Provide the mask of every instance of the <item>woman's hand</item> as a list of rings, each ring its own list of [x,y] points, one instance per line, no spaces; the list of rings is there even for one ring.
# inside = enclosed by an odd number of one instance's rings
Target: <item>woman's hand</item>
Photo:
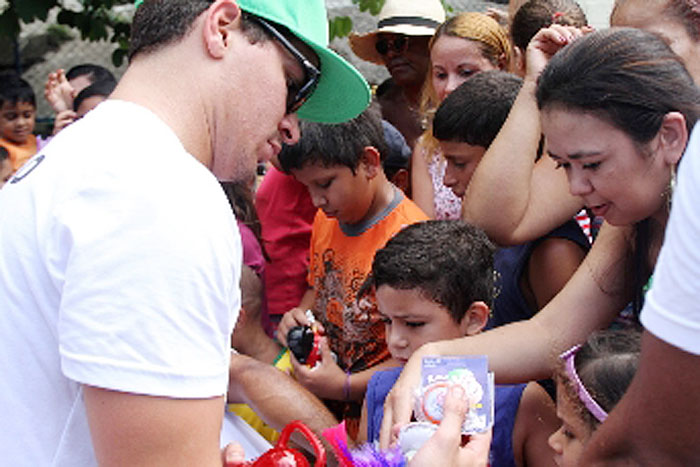
[[[526,80],[531,80],[535,82],[552,57],[560,50],[567,45],[585,34],[592,31],[591,27],[579,28],[569,26],[555,25],[541,29],[531,40],[527,48],[526,55]]]
[[[414,389],[420,385],[422,361],[423,356],[432,355],[437,355],[430,351],[431,344],[426,344],[414,352],[404,367],[399,378],[395,383],[385,401],[384,408],[384,414],[381,427],[380,436],[380,447],[387,450],[395,441],[396,435],[400,427],[410,422],[413,407]]]

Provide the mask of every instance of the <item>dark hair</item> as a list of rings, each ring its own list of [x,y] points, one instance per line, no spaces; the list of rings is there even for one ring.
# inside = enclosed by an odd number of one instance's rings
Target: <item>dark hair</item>
[[[116,83],[116,79],[112,73],[107,69],[99,65],[87,63],[74,66],[75,67],[70,68],[66,74],[66,79],[69,81],[82,76],[86,76],[92,84],[101,81],[111,81]]]
[[[140,53],[150,53],[166,45],[174,43],[183,38],[191,29],[195,21],[211,4],[211,0],[146,0],[138,8],[133,18],[128,56],[129,60]],[[241,28],[252,44],[266,40],[267,36],[260,26],[249,18],[249,14],[242,14],[241,19]]]
[[[700,6],[696,1],[688,0],[666,0],[662,10],[664,14],[679,21],[684,27],[689,36],[695,41],[700,40]],[[615,0],[613,9],[611,13],[611,18],[614,18],[619,8],[624,4],[626,0]]]
[[[372,288],[376,289],[383,285],[402,290],[418,289],[424,297],[437,303],[446,308],[454,322],[459,323],[473,302],[482,301],[491,306],[494,294],[494,280],[493,257],[495,248],[481,229],[460,220],[431,220],[408,225],[387,242],[386,246],[375,253],[371,272],[358,295],[359,299]]]
[[[630,136],[636,142],[642,144],[649,142],[657,133],[666,114],[676,110],[684,115],[689,135],[700,113],[700,92],[682,62],[660,38],[653,34],[632,28],[612,28],[584,36],[563,49],[554,56],[540,76],[536,93],[539,109],[554,105],[590,112],[607,121]]]
[[[618,330],[605,330],[594,332],[577,352],[574,358],[575,369],[583,385],[592,397],[605,412],[609,413],[624,395],[636,372],[641,351],[641,332],[634,328]],[[576,387],[567,374],[561,361],[556,377],[564,386],[567,396],[577,407],[581,417],[593,431],[600,423],[581,402]]]
[[[461,142],[488,148],[495,138],[506,119],[522,84],[522,79],[512,74],[497,70],[492,70],[479,73],[468,79],[446,97],[439,107],[435,115],[433,123],[433,135],[437,140]]]
[[[31,85],[17,74],[13,72],[9,72],[0,74],[0,106],[3,106],[5,102],[9,102],[12,106],[18,103],[28,103],[35,107],[36,105],[35,95]]]
[[[9,152],[4,146],[0,146],[0,161],[8,160],[9,158]]]
[[[372,105],[353,119],[339,124],[327,124],[305,121],[300,122],[300,138],[298,143],[292,146],[284,145],[278,157],[282,169],[288,173],[292,170],[298,170],[309,164],[317,164],[324,167],[339,166],[345,166],[351,169],[354,174],[361,161],[362,152],[365,147],[372,146],[378,150],[383,161],[388,150],[386,143],[379,110],[376,105]]]
[[[510,33],[514,45],[524,51],[531,40],[540,29],[556,24],[569,26],[582,27],[588,25],[586,15],[579,4],[572,0],[529,0],[518,9],[511,22]]]
[[[106,98],[110,95],[116,86],[116,81],[110,80],[104,81],[97,81],[83,89],[74,99],[73,110],[76,112],[84,100],[94,96],[103,96]]]
[[[383,161],[383,168],[386,176],[389,180],[401,169],[408,169],[411,155],[411,150],[406,142],[404,137],[392,124],[385,120],[382,120],[382,124],[387,148],[387,152]]]
[[[539,108],[558,106],[587,112],[608,122],[628,135],[640,148],[641,153],[648,152],[644,145],[656,136],[668,112],[677,111],[684,115],[689,135],[700,114],[700,92],[679,57],[675,55],[666,43],[654,34],[631,28],[613,28],[592,33],[577,40],[560,51],[554,56],[540,76],[536,94]],[[633,298],[633,313],[638,316],[643,300],[643,289],[651,272],[648,262],[650,239],[649,221],[645,218],[635,225],[634,244],[627,283]]]

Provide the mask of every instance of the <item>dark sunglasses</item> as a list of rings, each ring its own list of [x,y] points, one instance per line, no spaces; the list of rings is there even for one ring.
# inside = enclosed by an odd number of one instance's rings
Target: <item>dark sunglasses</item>
[[[397,54],[403,53],[407,49],[409,40],[407,36],[403,35],[399,35],[391,37],[381,37],[376,41],[375,46],[376,51],[381,55],[386,55],[390,50]]]
[[[247,17],[262,27],[265,31],[269,35],[291,53],[293,57],[297,60],[304,71],[306,80],[302,83],[298,83],[292,80],[288,80],[287,87],[287,92],[286,111],[288,115],[296,112],[300,108],[313,92],[317,85],[321,75],[321,71],[304,56],[277,28],[267,21],[260,17],[248,13]]]

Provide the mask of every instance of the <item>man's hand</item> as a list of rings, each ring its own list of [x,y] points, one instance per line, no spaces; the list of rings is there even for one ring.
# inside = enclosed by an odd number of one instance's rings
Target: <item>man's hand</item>
[[[435,465],[435,460],[440,458],[440,465],[448,467],[479,467],[488,465],[489,451],[492,434],[491,430],[485,433],[471,435],[466,445],[462,446],[461,442],[462,436],[461,430],[469,405],[464,389],[458,385],[454,385],[450,390],[445,400],[444,409],[444,417],[437,431],[418,451],[409,463],[409,467],[427,467]]]
[[[338,366],[329,347],[326,337],[322,337],[319,343],[319,347],[321,359],[318,365],[312,368],[298,362],[292,353],[291,359],[294,370],[294,376],[298,382],[318,397],[328,399],[341,400],[345,400],[344,388],[346,376],[345,372]]]

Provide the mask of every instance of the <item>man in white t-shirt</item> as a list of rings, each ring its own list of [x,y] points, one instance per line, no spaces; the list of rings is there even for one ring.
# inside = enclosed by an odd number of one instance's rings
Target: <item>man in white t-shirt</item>
[[[241,244],[236,224],[217,180],[245,179],[254,172],[257,162],[275,156],[283,143],[294,144],[299,135],[296,113],[311,120],[332,122],[350,119],[363,110],[370,99],[367,84],[357,71],[327,48],[326,12],[322,0],[147,0],[137,10],[132,27],[130,65],[110,99],[64,131],[17,172],[0,193],[0,431],[0,457],[2,465],[222,465],[218,443],[229,372],[230,336],[240,305]]]
[[[653,284],[646,296],[640,319],[645,328],[640,364],[636,375],[625,395],[591,439],[586,457],[581,465],[603,465],[700,466],[700,128],[696,125],[678,169],[678,181],[673,194],[671,212],[659,258],[653,276]]]

